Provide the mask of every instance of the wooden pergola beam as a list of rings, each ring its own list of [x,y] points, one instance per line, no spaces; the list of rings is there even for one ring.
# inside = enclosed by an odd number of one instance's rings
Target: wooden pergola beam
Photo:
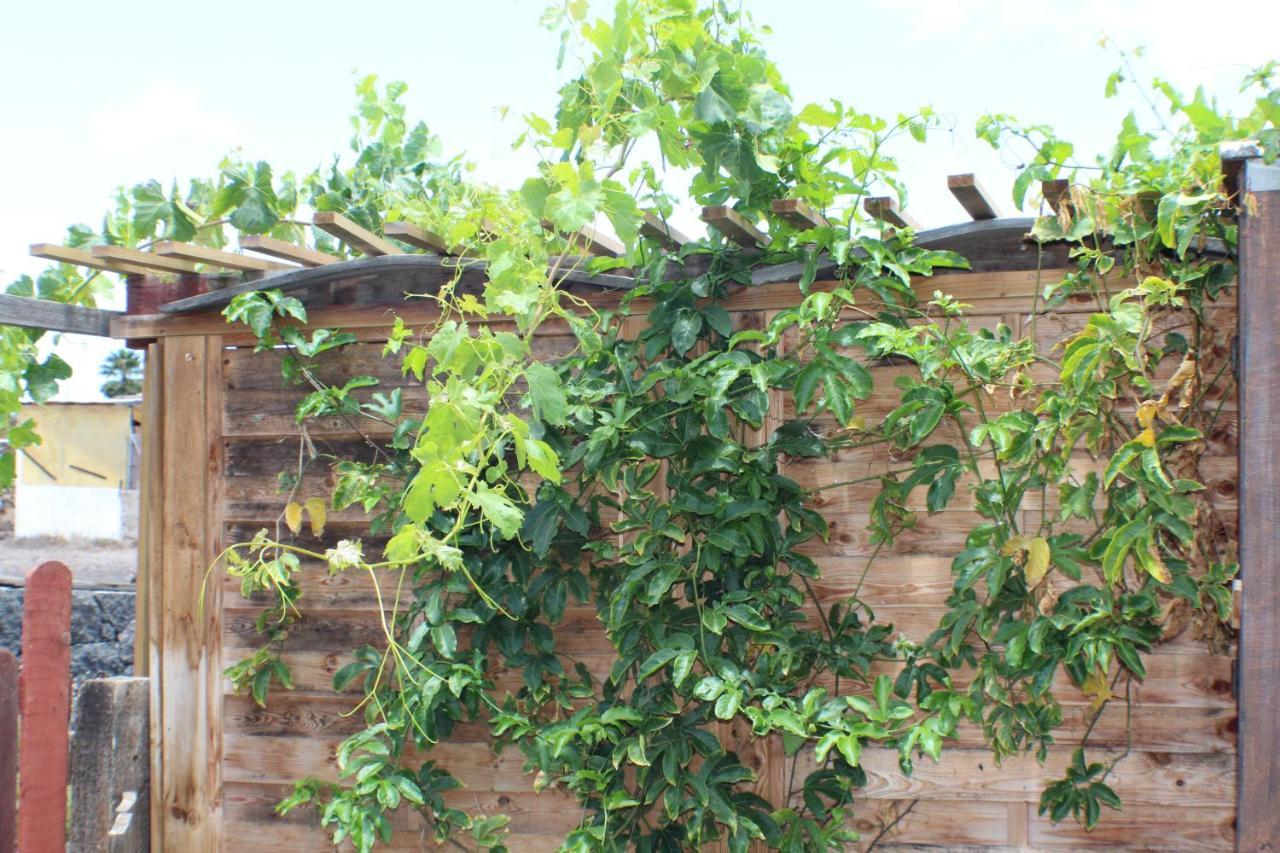
[[[677,251],[684,245],[693,241],[656,214],[651,211],[644,211],[643,220],[639,229],[641,235],[653,240],[671,251]]]
[[[617,258],[625,254],[625,246],[619,241],[589,226],[585,226],[572,233],[563,233],[562,235],[574,249],[593,256]],[[556,232],[554,225],[548,220],[543,220],[540,224],[545,231]]]
[[[336,212],[320,212],[315,214],[313,221],[316,226],[365,254],[371,256],[404,254],[404,251],[390,242]]]
[[[973,220],[988,220],[998,218],[998,213],[994,204],[973,173],[949,175],[947,181],[948,189]]]
[[[1069,194],[1070,184],[1066,179],[1055,179],[1042,182],[1042,194],[1045,201],[1056,215],[1060,212],[1060,206],[1064,203],[1070,206],[1070,198]]]
[[[95,246],[90,250],[93,256],[115,262],[124,262],[139,267],[168,274],[194,272],[196,268],[195,263],[174,258],[164,257],[130,248],[114,246]]]
[[[703,207],[701,218],[704,222],[713,227],[727,238],[746,248],[754,248],[766,246],[770,243],[770,237],[736,211],[725,205]]]
[[[829,227],[830,223],[825,216],[815,210],[804,201],[797,199],[777,199],[772,202],[771,207],[774,213],[794,227],[801,230],[808,230],[816,228]]]
[[[305,267],[317,267],[340,262],[342,258],[314,249],[274,238],[257,235],[242,235],[238,241],[242,250],[249,250],[274,257],[295,262]]]
[[[153,252],[160,256],[195,262],[224,269],[251,272],[265,272],[274,270],[293,269],[296,265],[280,263],[187,243],[167,241],[154,245]]]
[[[88,251],[54,244],[38,243],[30,245],[29,252],[32,256],[64,263],[83,266],[99,270],[127,274],[147,275],[154,272],[150,269],[123,262],[110,261],[93,255]]]
[[[889,195],[879,197],[868,197],[863,201],[864,210],[873,217],[895,227],[919,229],[919,224],[906,214],[899,210],[897,200]]]
[[[405,221],[391,221],[384,223],[384,234],[416,248],[440,255],[458,255],[463,253],[461,249],[456,247],[450,247],[442,236],[434,232]]]
[[[4,325],[58,332],[82,334],[104,337],[110,337],[110,324],[112,320],[123,317],[123,313],[79,306],[49,300],[0,294],[0,325]]]

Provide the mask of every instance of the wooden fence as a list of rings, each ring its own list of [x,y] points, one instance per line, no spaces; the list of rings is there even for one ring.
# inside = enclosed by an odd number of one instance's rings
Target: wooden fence
[[[1062,746],[1052,749],[1044,766],[1028,755],[995,763],[977,731],[966,727],[937,763],[922,758],[912,777],[901,776],[893,753],[868,749],[863,758],[869,781],[858,807],[858,827],[868,839],[892,824],[878,849],[917,844],[1076,849],[1095,847],[1222,850],[1234,843],[1237,717],[1232,658],[1208,654],[1188,633],[1160,647],[1148,660],[1148,677],[1136,686],[1132,721],[1113,709],[1095,728],[1091,740],[1101,750],[1124,750],[1131,735],[1134,751],[1118,765],[1115,785],[1126,806],[1089,833],[1070,821],[1055,826],[1036,813],[1042,786],[1063,773],[1072,737],[1083,733],[1089,701],[1067,683],[1058,684],[1066,718]],[[354,573],[331,576],[323,564],[303,566],[302,621],[290,630],[282,654],[295,675],[296,690],[271,692],[264,711],[222,682],[221,720],[208,721],[221,734],[219,775],[202,798],[221,805],[225,849],[240,851],[315,850],[325,844],[311,812],[275,817],[272,807],[300,776],[336,777],[334,748],[362,723],[348,714],[359,697],[333,693],[330,681],[354,648],[381,640],[373,588]],[[165,411],[217,411],[199,436],[165,424],[166,453],[185,454],[220,466],[199,492],[216,506],[215,539],[197,543],[205,556],[274,524],[282,507],[275,476],[298,456],[293,410],[301,391],[282,385],[274,355],[254,352],[246,339],[191,336],[160,340],[165,389],[186,395],[183,409],[166,399]],[[839,601],[861,584],[861,596],[894,628],[919,642],[936,626],[952,583],[950,563],[975,519],[960,487],[953,510],[920,516],[918,526],[866,568],[872,549],[866,529],[875,483],[828,489],[813,503],[831,522],[831,540],[809,547],[824,574],[815,587],[824,603]],[[451,803],[474,812],[510,814],[513,851],[552,850],[578,817],[573,804],[554,792],[535,793],[515,751],[493,755],[480,728],[463,726],[432,755],[467,785],[450,796]],[[1082,327],[1094,302],[1077,300],[1048,315],[1031,314],[1036,292],[1054,272],[959,273],[921,283],[922,294],[941,288],[974,306],[967,312],[975,325],[1005,324],[1049,349]],[[405,389],[408,407],[422,398],[380,352],[387,319],[381,312],[336,320],[369,342],[332,353],[318,368],[323,381],[364,374]],[[236,583],[226,580],[206,601],[221,609],[193,630],[221,632],[221,665],[230,665],[261,642],[253,626],[263,603],[241,599]],[[1228,526],[1236,520],[1236,400],[1228,396],[1202,466],[1217,508]],[[859,478],[884,467],[883,450],[841,450],[833,461],[791,461],[783,473],[805,486]],[[608,670],[611,649],[592,611],[571,608],[555,632],[563,649],[599,673]],[[747,289],[727,305],[738,328],[759,327],[796,300],[794,284]],[[770,795],[786,789],[780,749],[734,735]],[[299,544],[321,549],[368,533],[364,517],[350,510],[332,514],[321,538],[302,533]],[[1235,305],[1229,300],[1212,312],[1207,374],[1230,358]],[[335,419],[309,427],[310,437],[325,453],[359,454],[360,442],[343,420]],[[872,423],[896,405],[892,381],[903,367],[875,366],[877,394],[860,411]],[[572,347],[567,332],[552,327],[537,342],[539,357],[552,358]],[[393,850],[419,849],[421,843],[414,820],[399,814]],[[153,613],[152,632],[189,629],[192,620],[171,611]],[[328,494],[323,464],[304,476],[299,495]],[[217,383],[201,393],[168,383],[173,379],[214,374]],[[177,584],[197,583],[205,566],[182,555]],[[198,515],[165,499],[164,510],[178,525]],[[772,420],[791,416],[790,401],[776,395]],[[171,558],[166,556],[165,589],[175,582]],[[152,607],[165,607],[167,592],[151,592]],[[1099,463],[1083,455],[1075,461],[1082,471]],[[163,796],[154,807],[166,810],[174,804]],[[382,543],[366,542],[366,552],[376,552]]]
[[[147,809],[135,806],[147,803],[148,762],[147,758],[148,696],[145,679],[95,679],[83,683],[78,696],[74,739],[69,733],[71,698],[70,656],[71,572],[62,562],[44,562],[26,575],[24,592],[21,666],[11,651],[0,649],[0,853],[64,851],[70,839],[72,851],[104,851],[108,853],[142,853],[148,849]],[[68,822],[68,791],[69,771],[72,784]]]

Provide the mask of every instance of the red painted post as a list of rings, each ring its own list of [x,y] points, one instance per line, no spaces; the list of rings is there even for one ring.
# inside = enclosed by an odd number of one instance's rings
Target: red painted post
[[[71,572],[62,562],[48,561],[29,572],[25,581],[21,678],[21,744],[19,750],[20,790],[18,812],[18,848],[25,853],[53,853],[66,848],[66,828],[70,686],[70,644]]]
[[[16,846],[16,786],[18,766],[17,756],[18,746],[19,678],[17,661],[12,652],[6,649],[0,649],[0,853],[14,853]]]

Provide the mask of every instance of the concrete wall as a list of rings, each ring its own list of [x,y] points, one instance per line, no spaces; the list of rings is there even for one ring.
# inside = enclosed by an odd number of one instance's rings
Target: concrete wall
[[[14,534],[16,538],[47,537],[70,539],[122,539],[124,534],[122,491],[116,488],[97,488],[81,486],[37,485],[18,483],[16,489]]]

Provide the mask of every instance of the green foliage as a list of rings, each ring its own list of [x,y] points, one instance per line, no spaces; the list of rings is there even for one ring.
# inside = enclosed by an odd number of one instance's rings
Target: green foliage
[[[126,349],[119,349],[108,355],[100,369],[100,375],[109,378],[101,387],[103,395],[110,398],[140,394],[142,387],[142,358],[136,352]]]
[[[300,389],[298,468],[282,473],[283,523],[227,550],[223,566],[264,609],[257,626],[266,643],[227,673],[260,704],[293,681],[278,652],[304,602],[296,578],[303,557],[369,576],[385,614],[382,640],[358,649],[334,677],[335,690],[360,689],[363,728],[338,748],[339,781],[301,780],[280,811],[312,803],[335,841],[365,851],[391,839],[390,811],[415,809],[433,840],[502,851],[505,817],[472,818],[444,796],[460,783],[430,752],[461,724],[487,725],[495,750],[518,750],[536,787],[572,794],[581,817],[564,850],[843,849],[858,839],[851,827],[865,749],[894,749],[903,774],[938,756],[959,725],[977,725],[998,759],[1028,751],[1046,760],[1063,721],[1059,683],[1091,699],[1095,716],[1146,675],[1145,656],[1187,622],[1213,647],[1227,644],[1235,550],[1196,472],[1232,379],[1214,362],[1214,302],[1235,279],[1236,204],[1220,187],[1220,143],[1250,136],[1275,157],[1277,101],[1268,66],[1246,81],[1258,95],[1249,116],[1224,115],[1200,92],[1189,101],[1160,81],[1159,133],[1126,118],[1115,151],[1086,168],[1051,128],[997,115],[980,120],[977,135],[993,144],[1032,147],[1013,190],[1020,207],[1037,181],[1066,175],[1074,184],[1057,215],[1037,220],[1035,238],[1070,243],[1077,268],[1029,305],[1027,333],[970,322],[954,297],[916,298],[919,280],[966,259],[912,245],[911,235],[865,218],[860,201],[875,188],[901,193],[888,147],[897,137],[923,138],[935,120],[928,108],[886,120],[837,103],[796,105],[745,14],[685,0],[631,0],[598,21],[576,0],[555,6],[545,18],[581,62],[550,118],[530,114],[522,141],[539,155],[538,171],[514,193],[474,184],[421,125],[406,122],[401,85],[360,81],[351,162],[298,177],[235,159],[182,195],[152,182],[122,193],[100,236],[80,228],[75,238],[140,245],[159,236],[222,245],[226,229],[304,240],[297,207],[338,211],[376,232],[386,220],[410,219],[488,266],[482,293],[462,292],[455,280],[431,295],[440,318],[416,331],[397,318],[384,350],[426,394],[414,404],[365,375],[320,382],[314,361],[357,340],[339,329],[310,329],[300,300],[269,290],[236,296],[224,315],[248,326]],[[783,463],[806,458],[818,466],[846,448],[885,453],[870,511],[871,563],[924,513],[972,505],[980,518],[953,562],[954,585],[936,632],[897,639],[855,590],[837,602],[818,598],[813,551],[829,534],[813,498],[848,481],[803,487],[783,474]],[[642,235],[643,208],[669,215],[678,174],[693,174],[683,198],[729,206],[773,236],[764,253],[746,253],[717,235],[673,253]],[[1042,792],[1041,813],[1093,825],[1120,800],[1107,781],[1119,760],[1088,762],[1089,728],[1064,777]],[[737,329],[725,305],[756,264],[796,262],[797,302],[759,328]],[[783,744],[789,783],[773,803],[754,791],[755,774],[719,732],[730,721]],[[304,506],[316,536],[328,509],[361,508],[386,546],[380,556],[347,539],[322,552],[299,546]],[[322,458],[306,430],[319,417],[383,425],[391,437],[357,458]],[[12,338],[0,404],[49,392],[65,366],[33,362],[34,338]],[[583,262],[596,272],[626,265],[639,283],[612,312],[597,312],[561,284]],[[1057,349],[1043,346],[1036,323],[1068,298],[1091,299],[1097,311]],[[626,246],[623,258],[582,261],[562,233],[607,220]],[[604,631],[613,661],[602,673],[561,642],[585,617]],[[876,393],[871,366],[900,365],[896,404],[884,418],[869,418],[862,403]],[[831,223],[802,231],[771,213],[778,198],[802,199]],[[536,334],[552,321],[570,330],[575,349],[550,363],[535,348]],[[66,270],[39,281],[40,291],[80,298],[88,286]],[[310,464],[331,466],[331,495],[296,495]],[[832,282],[814,285],[821,255],[839,265]],[[16,425],[10,442],[35,441],[29,425]],[[519,686],[498,689],[498,672],[517,673]]]

